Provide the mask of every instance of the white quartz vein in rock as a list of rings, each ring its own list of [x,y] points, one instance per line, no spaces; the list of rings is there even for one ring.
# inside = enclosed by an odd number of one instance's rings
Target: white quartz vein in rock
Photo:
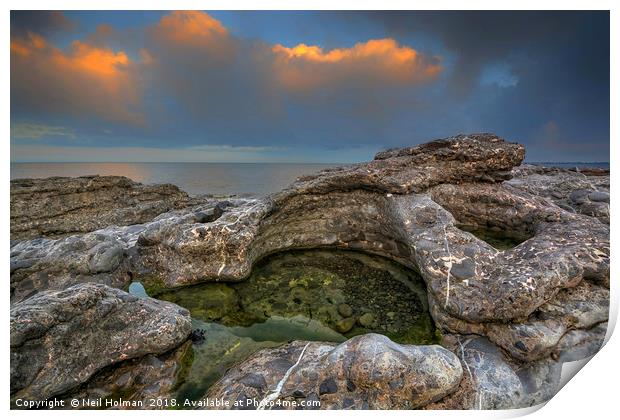
[[[450,283],[452,264],[453,259],[452,256],[447,238],[447,233],[445,225],[443,226],[444,236],[444,243],[446,247],[448,254],[449,260],[447,264],[448,264],[448,269],[446,283],[446,298],[444,306],[444,308],[447,307],[449,299],[450,293]]]
[[[286,381],[294,369],[300,362],[306,350],[310,343],[309,341],[304,347],[298,359],[295,364],[290,367],[282,378],[278,383],[274,391],[261,400],[258,407],[258,410],[264,410],[267,405],[279,397],[283,386]]]

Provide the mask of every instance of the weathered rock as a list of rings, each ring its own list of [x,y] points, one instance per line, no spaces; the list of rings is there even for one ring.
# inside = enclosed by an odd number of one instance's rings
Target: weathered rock
[[[514,358],[526,361],[535,360],[559,351],[560,342],[565,336],[567,332],[574,330],[588,330],[597,325],[607,321],[609,310],[609,289],[583,282],[574,288],[562,290],[550,301],[541,306],[527,321],[516,324],[492,324],[487,326],[486,336],[510,353]]]
[[[609,170],[600,169],[596,170],[572,170],[556,168],[549,168],[531,165],[523,165],[512,169],[513,178],[505,182],[515,187],[538,196],[548,198],[560,207],[566,210],[596,217],[604,223],[609,224],[609,197],[610,183]]]
[[[480,173],[487,175],[519,163],[522,158],[522,147],[502,141],[491,135],[458,137],[380,156],[376,161],[304,177],[282,192],[263,199],[238,199],[165,214],[147,224],[101,232],[44,243],[32,241],[13,247],[13,266],[12,285],[18,296],[49,287],[49,278],[60,284],[83,281],[95,281],[117,285],[128,283],[127,272],[149,272],[167,288],[209,280],[241,280],[248,275],[254,262],[266,255],[285,249],[327,247],[355,249],[387,256],[411,268],[419,268],[439,312],[467,323],[506,322],[527,317],[562,289],[576,286],[584,277],[607,285],[609,277],[609,228],[592,218],[567,212],[548,202],[509,185],[480,182],[456,185],[444,183],[458,176],[460,181],[475,181]],[[460,224],[488,227],[532,237],[515,248],[500,251],[460,228]],[[119,258],[119,247],[132,258]],[[422,190],[436,184],[424,194],[409,193]],[[211,209],[214,217],[202,217]],[[108,246],[99,245],[98,241],[110,241]],[[408,184],[394,184],[408,178]],[[116,266],[113,272],[99,272]]]
[[[131,279],[131,269],[127,260],[128,253],[137,239],[137,232],[142,228],[138,226],[112,227],[100,231],[58,239],[39,238],[18,243],[11,248],[11,302],[19,302],[41,291],[50,290],[61,290],[71,285],[84,282],[95,282],[119,288],[125,287]]]
[[[11,240],[31,239],[37,237],[57,237],[82,232],[89,232],[112,225],[129,225],[147,222],[162,213],[186,206],[189,201],[188,195],[173,185],[169,184],[146,186],[120,176],[86,176],[77,178],[57,177],[41,179],[17,179],[11,181]]]
[[[59,290],[74,284],[86,282],[94,282],[122,288],[127,286],[135,273],[143,269],[140,261],[132,261],[140,234],[154,224],[161,229],[171,225],[176,226],[204,219],[204,215],[225,204],[211,200],[204,200],[204,204],[189,207],[182,210],[168,212],[156,217],[152,223],[127,226],[113,226],[92,232],[55,239],[39,238],[18,242],[11,247],[11,302],[18,302],[44,290]]]
[[[477,181],[485,176],[494,179],[505,179],[508,170],[523,160],[524,150],[520,145],[506,142],[491,133],[456,137],[433,142],[399,153],[394,151],[366,163],[321,171],[315,175],[301,177],[287,189],[260,200],[238,201],[226,209],[220,218],[213,223],[189,224],[175,228],[153,225],[141,235],[141,242],[152,246],[140,248],[141,255],[158,273],[168,285],[180,285],[213,278],[240,280],[247,276],[254,261],[267,254],[286,249],[326,246],[362,249],[393,257],[411,266],[409,245],[402,229],[402,220],[395,219],[388,194],[406,194],[423,191],[431,186],[447,182]],[[200,255],[211,255],[219,257],[206,260]]]
[[[148,298],[138,298],[122,291],[98,284],[88,283],[74,286],[62,291],[42,292],[27,300],[11,307],[11,398],[28,398],[42,400],[67,392],[85,382],[101,369],[119,362],[151,354],[162,354],[180,345],[190,335],[191,323],[188,311],[173,304]]]
[[[316,342],[295,342],[278,348],[261,350],[247,360],[231,369],[208,393],[209,398],[222,398],[227,401],[244,403],[249,398],[255,398],[266,408],[277,401],[319,400],[321,409],[346,408],[368,408],[372,409],[417,408],[437,400],[453,391],[458,385],[463,374],[460,362],[454,354],[439,346],[425,346],[399,345],[390,341],[387,337],[375,334],[366,334],[351,339],[339,345]],[[252,384],[248,385],[246,380],[251,374]],[[261,383],[258,388],[253,383]],[[257,376],[262,378],[259,382]]]
[[[523,388],[524,394],[520,404],[521,407],[531,407],[549,401],[559,391],[561,377],[562,363],[557,361],[552,358],[548,358],[518,367],[516,372],[521,382]]]
[[[555,297],[537,309],[531,316],[518,322],[470,323],[448,315],[441,311],[436,301],[430,296],[430,309],[436,323],[445,331],[461,334],[475,334],[485,336],[518,360],[531,361],[544,358],[549,355],[556,355],[583,342],[591,343],[589,347],[599,348],[606,331],[592,335],[588,332],[608,319],[609,305],[609,290],[585,281],[575,287],[560,291]],[[575,341],[566,341],[573,336]]]
[[[595,355],[603,345],[607,333],[608,325],[607,321],[594,326],[589,329],[581,329],[571,330],[566,333],[559,342],[554,353],[557,357],[558,361],[563,362],[569,362],[584,359]]]
[[[523,386],[517,374],[511,367],[506,359],[496,347],[485,338],[475,337],[471,338],[455,336],[448,339],[452,343],[446,343],[461,359],[463,366],[463,380],[456,391],[437,403],[426,407],[428,409],[507,409],[520,407],[524,394]]]
[[[74,391],[70,392],[70,396],[65,399],[65,406],[70,407],[71,399],[76,399],[80,401],[101,399],[106,400],[119,400],[125,403],[131,403],[131,406],[118,406],[122,408],[165,409],[165,400],[170,401],[173,397],[173,392],[182,380],[185,373],[186,365],[192,354],[191,342],[187,341],[179,347],[161,355],[149,354],[143,357],[127,361],[104,369],[96,374],[86,383]],[[92,409],[92,407],[80,405],[76,408]],[[105,405],[101,408],[117,408],[112,405],[108,406]]]

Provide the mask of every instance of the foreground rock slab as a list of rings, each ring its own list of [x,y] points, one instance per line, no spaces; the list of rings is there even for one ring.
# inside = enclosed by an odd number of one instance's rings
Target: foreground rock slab
[[[29,398],[42,400],[67,392],[91,378],[97,371],[116,363],[150,354],[162,354],[177,347],[186,340],[191,331],[191,321],[188,311],[173,304],[148,298],[138,298],[120,290],[94,283],[85,283],[60,291],[42,292],[30,299],[12,306],[10,320],[11,346],[11,398]]]
[[[460,383],[463,372],[460,361],[455,354],[439,346],[417,346],[396,344],[383,335],[367,334],[355,337],[339,345],[325,343],[296,341],[279,348],[262,350],[228,372],[226,376],[212,387],[208,394],[208,398],[221,398],[225,401],[230,401],[231,408],[295,408],[290,402],[302,403],[309,409],[411,409],[420,407],[440,399],[453,391]],[[248,399],[259,401],[258,405],[245,405]]]
[[[89,232],[112,225],[129,225],[147,222],[160,214],[173,209],[184,207],[189,200],[189,196],[174,185],[164,184],[151,186],[143,185],[121,176],[86,176],[77,178],[57,177],[41,179],[19,179],[11,181],[11,199],[10,212],[11,240],[21,240],[39,237],[58,237],[81,232]]]

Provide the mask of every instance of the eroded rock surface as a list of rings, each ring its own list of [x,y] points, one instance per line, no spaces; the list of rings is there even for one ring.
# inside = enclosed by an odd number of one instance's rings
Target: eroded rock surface
[[[208,394],[210,398],[222,398],[231,402],[240,401],[238,408],[266,408],[279,407],[276,401],[319,401],[321,406],[307,406],[307,408],[336,409],[408,409],[417,408],[437,400],[452,392],[460,382],[463,372],[460,362],[454,354],[439,346],[417,346],[396,344],[383,335],[367,334],[355,337],[337,346],[329,343],[297,341],[279,348],[262,350],[228,372],[226,376],[212,387]],[[248,399],[255,399],[259,402],[258,406],[243,407]]]
[[[70,407],[71,399],[86,400],[107,399],[118,399],[122,401],[141,402],[143,409],[166,409],[165,401],[173,399],[173,392],[185,378],[187,366],[190,362],[192,355],[191,341],[186,341],[183,345],[173,350],[159,355],[151,354],[106,368],[96,374],[87,382],[76,390],[70,392],[70,397],[66,398],[65,406]],[[92,409],[92,407],[79,405],[78,408]]]
[[[531,165],[522,165],[512,170],[513,178],[507,181],[508,184],[538,196],[548,198],[560,207],[568,211],[584,214],[595,217],[609,225],[610,178],[608,170],[572,170],[556,168],[548,168]]]
[[[188,311],[173,304],[148,298],[138,298],[120,290],[94,283],[85,283],[59,291],[42,292],[27,300],[11,307],[10,327],[11,337],[11,398],[27,398],[42,400],[67,392],[85,382],[100,370],[116,363],[151,354],[162,354],[178,346],[186,340],[191,330],[191,322]]]
[[[149,186],[140,184],[122,176],[86,176],[77,178],[57,177],[41,179],[17,179],[11,181],[11,240],[21,240],[39,237],[58,237],[81,232],[89,232],[112,225],[132,225],[152,220],[155,216],[173,209],[184,207],[189,200],[188,195],[171,184]]]

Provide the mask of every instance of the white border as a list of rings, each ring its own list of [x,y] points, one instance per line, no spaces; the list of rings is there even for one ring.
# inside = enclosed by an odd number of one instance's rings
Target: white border
[[[1,168],[3,177],[2,190],[3,203],[2,246],[4,256],[1,260],[3,272],[9,274],[9,205],[10,153],[9,149],[10,123],[10,83],[9,68],[10,8],[17,9],[130,10],[146,10],[193,9],[222,10],[245,9],[249,10],[268,9],[304,10],[313,9],[370,10],[374,9],[393,10],[407,9],[426,10],[448,9],[501,10],[539,10],[558,9],[611,10],[611,116],[611,139],[618,140],[618,75],[620,71],[618,64],[618,2],[597,0],[583,1],[547,1],[543,0],[499,1],[480,0],[460,1],[402,1],[387,0],[379,1],[357,0],[339,1],[335,0],[297,1],[253,0],[228,1],[218,0],[211,1],[181,0],[177,1],[143,0],[126,1],[112,0],[95,0],[87,2],[75,0],[40,1],[23,0],[19,1],[9,1],[1,20],[5,39],[2,54],[3,89],[2,104],[2,123],[4,135],[0,150],[5,161]],[[576,377],[572,380],[542,409],[479,412],[421,411],[383,412],[367,411],[343,412],[320,412],[321,417],[344,417],[368,418],[386,414],[397,417],[469,418],[473,419],[514,417],[533,412],[530,418],[539,419],[555,416],[567,419],[603,419],[616,417],[618,393],[620,344],[616,334]],[[116,416],[139,418],[169,417],[200,418],[216,416],[221,418],[266,416],[273,417],[289,416],[291,412],[256,412],[241,414],[234,412],[147,412],[141,411],[119,412],[83,412],[63,410],[50,412],[10,411],[11,418],[33,418],[43,416],[51,419],[92,417],[97,418]],[[3,412],[9,411],[9,347],[3,344],[2,385],[0,402]],[[612,217],[611,242],[615,243],[618,238],[615,222],[619,199],[616,189],[618,178],[614,167],[611,174],[612,196]],[[615,325],[618,306],[618,294],[615,286],[618,269],[612,263],[612,307],[610,315],[610,325]],[[3,288],[4,314],[8,315],[9,302],[8,283]],[[4,342],[8,342],[8,321],[5,317],[0,325]],[[610,159],[613,166],[618,148],[615,141],[611,141]],[[307,418],[318,414],[311,412],[295,412],[298,416]],[[612,248],[612,261],[616,261],[617,252]]]

